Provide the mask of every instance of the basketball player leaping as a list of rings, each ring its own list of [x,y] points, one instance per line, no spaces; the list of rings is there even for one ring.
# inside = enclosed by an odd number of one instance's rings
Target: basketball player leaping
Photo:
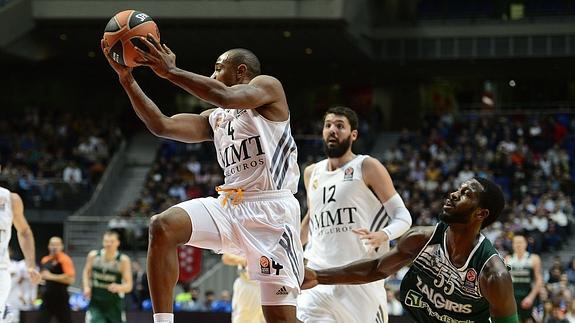
[[[358,119],[356,114],[352,109],[345,107],[336,107],[328,110],[324,116],[323,139],[327,158],[305,168],[304,181],[307,190],[308,204],[308,213],[303,221],[301,236],[305,243],[309,235],[309,241],[304,254],[308,267],[316,270],[334,268],[362,260],[374,260],[389,250],[389,241],[399,237],[411,227],[411,217],[401,198],[396,192],[390,176],[384,166],[377,159],[364,155],[355,155],[352,151],[352,144],[357,139]],[[338,322],[342,323],[387,322],[386,293],[383,280],[363,285],[321,285],[309,290],[303,291],[298,301],[298,318],[306,322]]]
[[[470,322],[517,323],[518,319],[511,276],[497,251],[488,240],[479,231],[496,221],[504,207],[504,198],[501,189],[492,181],[482,178],[473,178],[462,183],[456,191],[449,194],[443,207],[443,213],[439,216],[440,222],[434,227],[416,227],[411,229],[399,239],[396,246],[378,259],[349,265],[343,267],[316,271],[306,268],[304,288],[309,288],[319,284],[361,284],[384,279],[404,266],[411,265],[402,281],[400,289],[402,305],[414,322]]]
[[[5,318],[6,303],[11,287],[11,278],[8,268],[10,264],[8,249],[13,224],[16,229],[19,243],[24,255],[27,269],[29,275],[32,283],[38,284],[41,278],[36,268],[35,259],[35,246],[33,233],[24,215],[24,205],[19,195],[8,190],[0,186],[0,323]]]
[[[152,218],[149,230],[150,238],[148,253],[148,275],[154,311],[154,322],[173,323],[172,304],[172,292],[178,277],[178,262],[176,247],[183,244],[246,256],[249,277],[260,282],[263,313],[268,322],[296,322],[296,300],[303,277],[302,249],[300,240],[299,205],[294,196],[299,178],[296,146],[290,131],[288,104],[281,83],[273,77],[260,74],[260,63],[253,53],[244,49],[232,49],[222,54],[217,60],[211,78],[182,70],[176,67],[174,53],[164,45],[142,38],[149,50],[149,54],[140,50],[142,64],[149,66],[157,75],[170,81],[197,97],[219,107],[199,114],[178,114],[171,117],[166,117],[144,93],[132,76],[131,69],[119,65],[108,58],[109,63],[117,73],[137,115],[155,135],[185,142],[214,141],[219,163],[224,172],[226,182],[216,189],[220,192],[219,198],[200,198],[181,203]],[[107,57],[108,49],[102,40],[102,48]]]

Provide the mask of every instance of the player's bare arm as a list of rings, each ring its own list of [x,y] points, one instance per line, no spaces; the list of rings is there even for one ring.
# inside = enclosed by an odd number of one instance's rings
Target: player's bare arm
[[[534,277],[534,281],[533,286],[530,292],[521,302],[521,307],[526,309],[532,307],[534,302],[540,291],[543,286],[543,281],[541,263],[541,258],[537,255],[531,255],[532,261],[532,265]]]
[[[208,120],[209,113],[195,114],[179,114],[169,117],[163,114],[156,104],[145,94],[136,81],[131,73],[132,69],[121,65],[113,61],[108,54],[109,49],[103,39],[101,43],[103,53],[110,65],[118,75],[121,84],[128,96],[135,112],[153,134],[159,137],[190,143],[208,141],[212,139],[210,126]]]
[[[310,202],[309,195],[307,195],[307,209],[306,214],[301,223],[300,236],[301,241],[303,246],[308,242],[308,238],[310,218],[310,211],[311,207]],[[314,168],[315,164],[307,166],[304,170],[304,185],[307,193],[309,189],[309,181]]]
[[[108,291],[115,293],[129,293],[132,291],[133,285],[131,262],[129,257],[125,255],[122,255],[120,261],[120,270],[122,274],[122,283],[120,284],[113,283],[108,286]]]
[[[19,243],[25,258],[26,267],[31,280],[36,285],[40,280],[40,276],[36,268],[35,259],[35,243],[33,233],[24,215],[24,206],[22,200],[19,195],[15,193],[11,193],[11,200],[13,215],[13,224],[17,231],[17,235]]]
[[[516,305],[515,301],[511,276],[501,258],[494,255],[486,264],[480,275],[480,288],[482,295],[486,298],[490,305],[490,314],[493,322],[504,322],[509,323],[514,322],[518,322]]]
[[[388,171],[378,160],[372,157],[367,157],[362,164],[362,169],[364,181],[369,188],[374,192],[380,201],[384,204],[386,211],[391,216],[391,221],[389,225],[380,231],[371,232],[366,228],[361,228],[353,231],[364,241],[373,248],[377,248],[387,241],[396,239],[406,232],[411,226],[412,220],[410,215],[401,198],[396,191]]]
[[[372,261],[362,262],[338,268],[316,271],[306,268],[304,283],[302,287],[303,289],[311,288],[318,284],[324,284],[328,285],[337,284],[362,284],[384,279],[410,263],[415,259],[425,244],[433,234],[434,227],[414,227],[398,240],[398,244],[391,250],[380,258]]]
[[[83,291],[84,295],[87,299],[90,299],[92,290],[91,283],[91,277],[93,265],[93,262],[97,254],[97,250],[93,250],[91,251],[90,251],[87,257],[82,276]]]
[[[235,85],[229,86],[215,79],[180,69],[176,66],[175,55],[165,44],[160,44],[151,34],[147,38],[141,36],[141,40],[145,43],[150,51],[146,52],[141,49],[137,48],[141,56],[139,63],[149,67],[159,76],[166,79],[195,96],[209,103],[219,107],[231,109],[256,109],[265,117],[273,121],[283,121],[287,120],[289,113],[284,91],[280,81],[273,77],[266,75],[260,75],[250,79],[242,75],[248,70],[244,64],[237,67],[238,76],[246,80]],[[215,73],[230,67],[222,61],[218,60],[215,65]]]

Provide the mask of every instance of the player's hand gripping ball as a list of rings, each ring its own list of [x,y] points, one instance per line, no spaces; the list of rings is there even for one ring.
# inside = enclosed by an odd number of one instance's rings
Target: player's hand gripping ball
[[[136,61],[139,55],[135,48],[135,46],[145,51],[149,51],[148,47],[142,41],[139,37],[148,37],[148,34],[152,34],[159,43],[160,37],[159,29],[156,24],[149,15],[135,10],[125,10],[114,15],[110,20],[106,26],[103,38],[109,50],[108,54],[112,60],[119,64],[130,67],[134,67],[140,65]]]

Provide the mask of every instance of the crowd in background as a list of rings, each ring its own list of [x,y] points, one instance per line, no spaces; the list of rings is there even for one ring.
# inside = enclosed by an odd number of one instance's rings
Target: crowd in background
[[[82,205],[89,197],[91,190],[101,177],[114,151],[122,141],[122,133],[111,117],[88,117],[84,115],[68,113],[61,114],[57,112],[38,109],[33,109],[24,113],[13,115],[0,119],[0,183],[21,195],[26,205],[31,208],[64,209],[74,209]]]

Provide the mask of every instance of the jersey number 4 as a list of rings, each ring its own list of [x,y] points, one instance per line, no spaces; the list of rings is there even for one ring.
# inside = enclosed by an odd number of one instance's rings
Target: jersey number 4
[[[228,124],[227,131],[227,135],[230,136],[231,136],[232,140],[236,139],[234,137],[234,131],[235,131],[233,127],[232,128],[232,123],[231,120]]]

